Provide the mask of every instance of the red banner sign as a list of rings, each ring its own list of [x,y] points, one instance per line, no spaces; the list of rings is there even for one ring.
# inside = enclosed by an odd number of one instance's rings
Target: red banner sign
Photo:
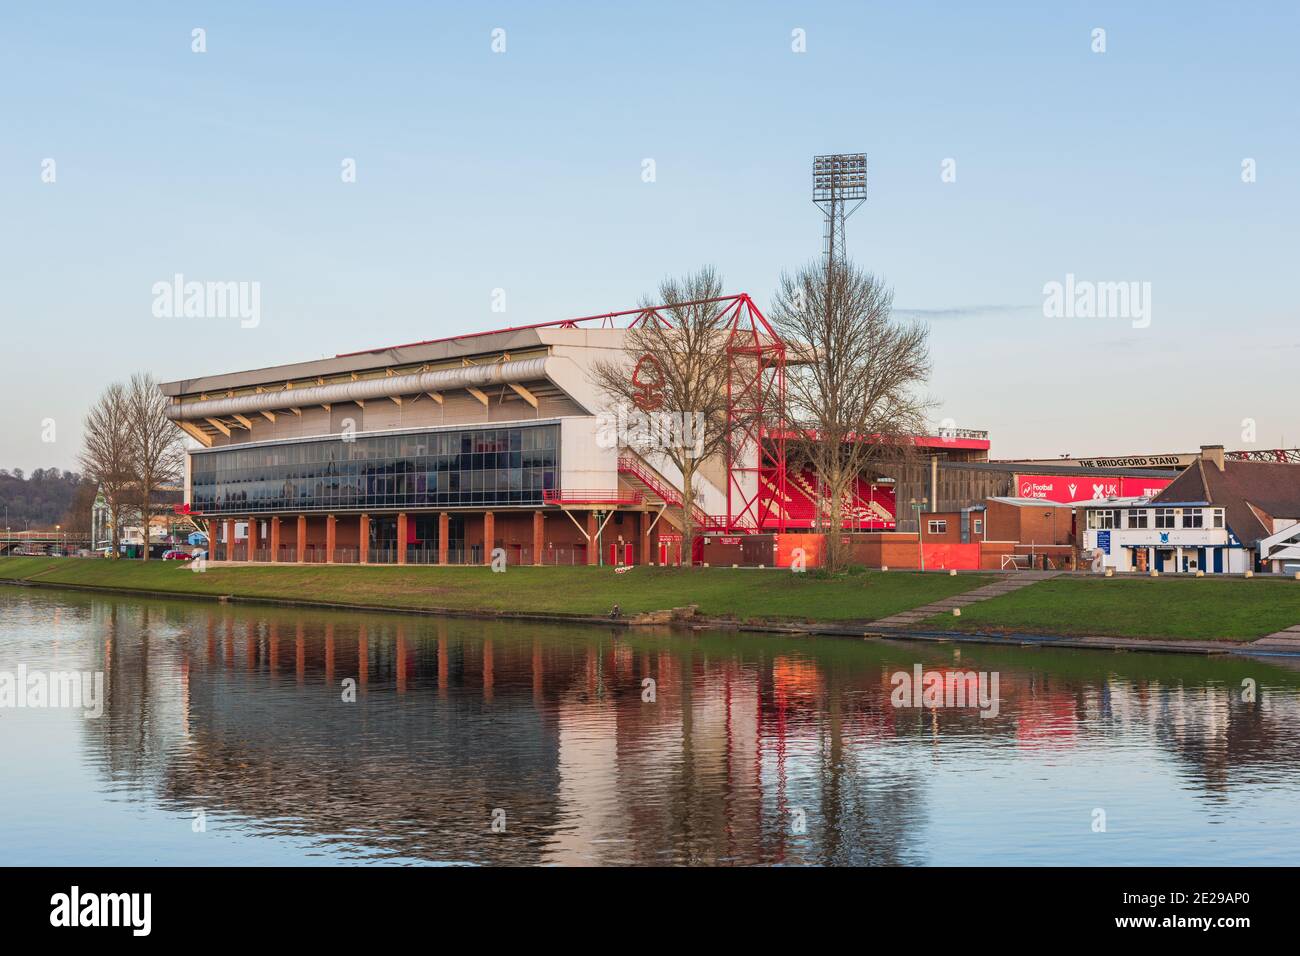
[[[1172,479],[1131,477],[1099,476],[1083,474],[1075,476],[1021,474],[1017,476],[1016,495],[1023,498],[1030,498],[1061,503],[1071,503],[1115,497],[1145,497],[1157,494],[1170,484]]]

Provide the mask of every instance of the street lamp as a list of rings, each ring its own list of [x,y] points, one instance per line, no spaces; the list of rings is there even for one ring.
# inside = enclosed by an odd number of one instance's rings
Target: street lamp
[[[910,499],[910,505],[916,514],[916,518],[918,531],[918,544],[919,566],[920,571],[924,572],[925,568],[924,561],[924,555],[922,539],[922,527],[920,519],[921,510],[928,505],[928,498],[914,499]]]

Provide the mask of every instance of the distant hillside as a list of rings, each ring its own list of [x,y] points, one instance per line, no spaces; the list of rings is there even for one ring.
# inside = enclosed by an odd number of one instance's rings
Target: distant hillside
[[[95,489],[77,473],[50,468],[34,470],[30,475],[25,475],[22,469],[0,469],[0,529],[7,527],[17,530],[29,527],[33,529],[50,527],[60,523],[67,531],[88,528]]]

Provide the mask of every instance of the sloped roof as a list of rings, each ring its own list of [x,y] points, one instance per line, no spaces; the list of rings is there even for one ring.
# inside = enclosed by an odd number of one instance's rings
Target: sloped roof
[[[1284,463],[1226,460],[1222,471],[1211,461],[1199,459],[1152,500],[1153,505],[1200,502],[1224,508],[1228,526],[1244,544],[1251,544],[1273,533],[1271,518],[1300,518],[1300,465]]]

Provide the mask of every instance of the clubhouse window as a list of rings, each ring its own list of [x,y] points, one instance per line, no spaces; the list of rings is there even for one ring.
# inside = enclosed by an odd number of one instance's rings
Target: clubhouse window
[[[1120,511],[1111,509],[1089,510],[1088,515],[1088,528],[1094,530],[1107,530],[1120,528]]]

